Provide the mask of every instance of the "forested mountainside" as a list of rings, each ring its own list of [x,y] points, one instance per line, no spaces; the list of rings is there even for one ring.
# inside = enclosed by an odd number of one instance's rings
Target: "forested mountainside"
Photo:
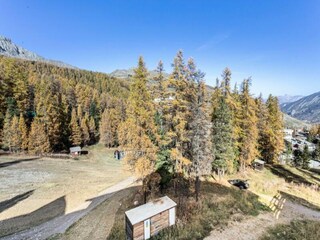
[[[305,120],[311,123],[319,123],[320,121],[320,92],[318,92],[302,98],[294,102],[281,104],[281,107],[282,111],[293,117],[301,120]]]
[[[163,63],[159,62],[153,85],[148,84],[148,71],[141,57],[130,82],[99,73],[58,67],[44,63],[18,60],[4,57],[0,58],[1,97],[0,102],[0,127],[3,141],[2,146],[13,151],[27,151],[33,154],[38,154],[62,150],[75,145],[87,145],[99,141],[109,147],[119,146],[128,152],[126,158],[132,157],[132,166],[136,172],[143,174],[154,168],[154,163],[159,166],[174,167],[176,171],[193,168],[203,168],[194,172],[211,170],[211,165],[217,170],[230,173],[246,167],[258,156],[271,163],[275,162],[283,149],[283,120],[277,98],[270,95],[265,103],[261,97],[255,99],[250,91],[251,79],[245,79],[238,88],[231,89],[231,70],[226,68],[209,95],[204,80],[204,75],[196,66],[194,60],[190,59],[185,63],[183,52],[179,51],[173,62],[173,68],[168,78],[164,76]]]
[[[124,118],[125,99],[127,98],[129,91],[128,82],[110,77],[106,74],[74,69],[58,67],[50,64],[39,62],[21,60],[0,56],[0,129],[2,136],[2,144],[12,150],[17,149],[28,150],[35,153],[39,152],[40,150],[44,152],[61,150],[73,145],[93,143],[97,140],[97,130],[101,116],[104,111],[114,111],[119,118]]]
[[[32,52],[13,43],[11,39],[1,36],[0,37],[0,55],[22,59],[26,60],[37,61],[48,63],[58,66],[62,67],[75,68],[75,67],[60,61],[58,61],[46,59],[33,52]]]

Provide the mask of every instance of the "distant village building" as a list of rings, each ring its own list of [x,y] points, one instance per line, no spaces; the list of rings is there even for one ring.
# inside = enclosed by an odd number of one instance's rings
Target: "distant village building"
[[[172,200],[166,196],[155,200],[125,212],[125,218],[126,232],[127,240],[141,240],[148,239],[167,227],[174,225],[176,220],[176,208],[177,204]]]
[[[77,147],[71,147],[70,149],[70,153],[72,156],[76,156],[81,155],[81,147],[79,146],[75,146]]]
[[[315,169],[319,169],[320,171],[320,160],[310,160],[309,164],[309,168]]]
[[[284,139],[288,141],[291,141],[292,137],[293,139],[294,134],[294,130],[292,129],[284,129]]]
[[[158,103],[164,101],[170,101],[174,100],[174,97],[173,96],[169,96],[169,97],[163,99],[161,98],[156,98],[155,97],[154,102]]]

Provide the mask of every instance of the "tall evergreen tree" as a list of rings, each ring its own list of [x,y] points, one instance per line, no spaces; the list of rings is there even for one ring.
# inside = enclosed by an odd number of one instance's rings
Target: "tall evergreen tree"
[[[22,113],[21,112],[19,119],[19,129],[21,136],[21,150],[26,151],[28,148],[28,131],[27,126],[25,122],[25,120]]]
[[[39,155],[50,152],[50,144],[47,132],[46,131],[44,122],[43,124],[40,119],[36,117],[32,123],[31,128],[29,135],[29,142],[28,149],[29,153]]]
[[[127,120],[120,125],[119,136],[119,140],[121,148],[126,151],[125,162],[129,168],[142,178],[144,178],[154,170],[156,158],[157,148],[154,142],[156,138],[156,130],[154,120],[155,111],[151,97],[147,88],[147,70],[142,57],[139,58],[138,66],[135,70],[135,73],[133,77],[133,82],[131,86],[130,93],[126,115],[127,115]]]
[[[283,126],[283,116],[281,110],[280,110],[277,97],[270,95],[268,99],[266,104],[268,112],[268,122],[270,129],[268,136],[268,141],[265,148],[267,153],[265,156],[265,160],[270,163],[276,163],[278,159],[280,154],[283,150],[284,149]]]
[[[80,145],[82,142],[81,129],[79,125],[78,120],[77,114],[75,109],[72,109],[71,120],[70,125],[71,133],[70,140],[73,146]]]
[[[9,148],[9,151],[12,151],[12,146],[13,142],[12,137],[13,135],[11,131],[12,130],[11,126],[12,116],[10,113],[9,107],[6,112],[5,118],[4,120],[3,133],[3,143],[4,147]]]
[[[80,126],[82,134],[81,133],[82,138],[82,142],[84,145],[88,145],[90,142],[90,138],[89,125],[88,127],[89,123],[89,117],[88,113],[85,113],[85,115],[81,120]]]
[[[262,159],[266,160],[268,157],[269,152],[268,149],[269,138],[271,129],[268,123],[268,111],[266,106],[263,101],[262,95],[260,93],[260,95],[256,100],[256,104],[257,108],[256,113],[258,120],[257,124],[258,132],[258,147],[259,155]]]
[[[92,144],[96,142],[96,140],[97,134],[95,121],[93,117],[91,115],[89,122],[89,127],[90,143]]]
[[[307,145],[305,145],[302,153],[302,168],[307,169],[309,169],[310,158],[310,154],[309,149]]]
[[[223,175],[225,171],[230,172],[228,173],[233,173],[235,166],[235,143],[233,137],[233,123],[231,110],[224,97],[220,96],[219,99],[219,104],[213,113],[212,120],[212,125],[213,131],[212,129],[213,137],[212,135],[213,153],[214,158],[213,163],[213,168],[217,171],[219,175]]]
[[[320,142],[319,140],[316,146],[315,151],[314,150],[313,155],[314,159],[319,160],[320,160]]]
[[[114,108],[109,108],[111,109],[105,109],[102,115],[100,123],[100,142],[104,144],[105,146],[110,147],[114,147],[118,145],[118,131],[119,125],[121,121],[121,112]]]
[[[170,76],[167,84],[170,86],[171,90],[167,89],[166,96],[168,104],[165,105],[164,112],[164,116],[166,124],[168,135],[171,140],[169,144],[170,149],[171,153],[170,155],[173,162],[174,172],[184,172],[187,166],[191,163],[190,148],[190,133],[187,128],[190,118],[191,114],[190,109],[189,94],[187,78],[187,68],[184,62],[183,55],[182,51],[179,51],[174,59],[173,70],[172,74]]]
[[[200,177],[206,175],[210,174],[212,169],[212,156],[211,129],[211,125],[209,117],[209,110],[206,102],[206,98],[205,85],[201,77],[196,80],[197,82],[197,95],[192,108],[193,115],[193,119],[190,125],[192,129],[192,153],[191,176],[195,176],[195,182],[196,198],[197,202],[200,189]]]
[[[20,151],[22,142],[21,139],[21,133],[19,127],[19,118],[17,116],[13,116],[11,123],[10,129],[11,139],[11,150],[15,151],[16,152]]]
[[[257,122],[258,120],[256,116],[256,105],[254,99],[251,97],[249,88],[250,84],[250,79],[245,79],[242,84],[240,99],[241,103],[241,124],[240,122],[241,131],[239,147],[239,155],[240,167],[243,172],[246,168],[246,166],[250,165],[258,155],[258,135]]]

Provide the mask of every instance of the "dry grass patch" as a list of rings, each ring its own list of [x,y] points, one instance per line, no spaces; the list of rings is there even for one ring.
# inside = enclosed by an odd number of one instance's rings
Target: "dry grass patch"
[[[280,193],[293,200],[308,207],[315,209],[320,209],[320,195],[319,186],[320,182],[317,181],[319,174],[310,172],[311,171],[297,169],[289,166],[277,166],[276,169],[272,167],[267,168],[260,172],[249,170],[245,174],[238,174],[228,177],[231,178],[238,178],[249,179],[250,186],[249,190],[256,194],[260,196],[262,201],[267,205],[271,198],[272,198]]]
[[[320,222],[318,221],[312,221],[302,220],[300,221],[293,221],[289,224],[288,225],[284,224],[281,224],[276,226],[269,229],[268,230],[265,235],[260,239],[262,240],[275,240],[273,239],[282,240],[301,240],[299,239],[308,240],[319,240],[320,238]]]

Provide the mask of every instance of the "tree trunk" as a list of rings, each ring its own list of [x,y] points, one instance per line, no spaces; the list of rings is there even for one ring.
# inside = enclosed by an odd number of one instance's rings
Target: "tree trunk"
[[[148,203],[147,202],[147,192],[144,188],[143,192],[144,198],[144,204]]]
[[[195,182],[195,186],[196,198],[196,202],[198,202],[199,198],[200,185],[199,176],[197,176]]]

